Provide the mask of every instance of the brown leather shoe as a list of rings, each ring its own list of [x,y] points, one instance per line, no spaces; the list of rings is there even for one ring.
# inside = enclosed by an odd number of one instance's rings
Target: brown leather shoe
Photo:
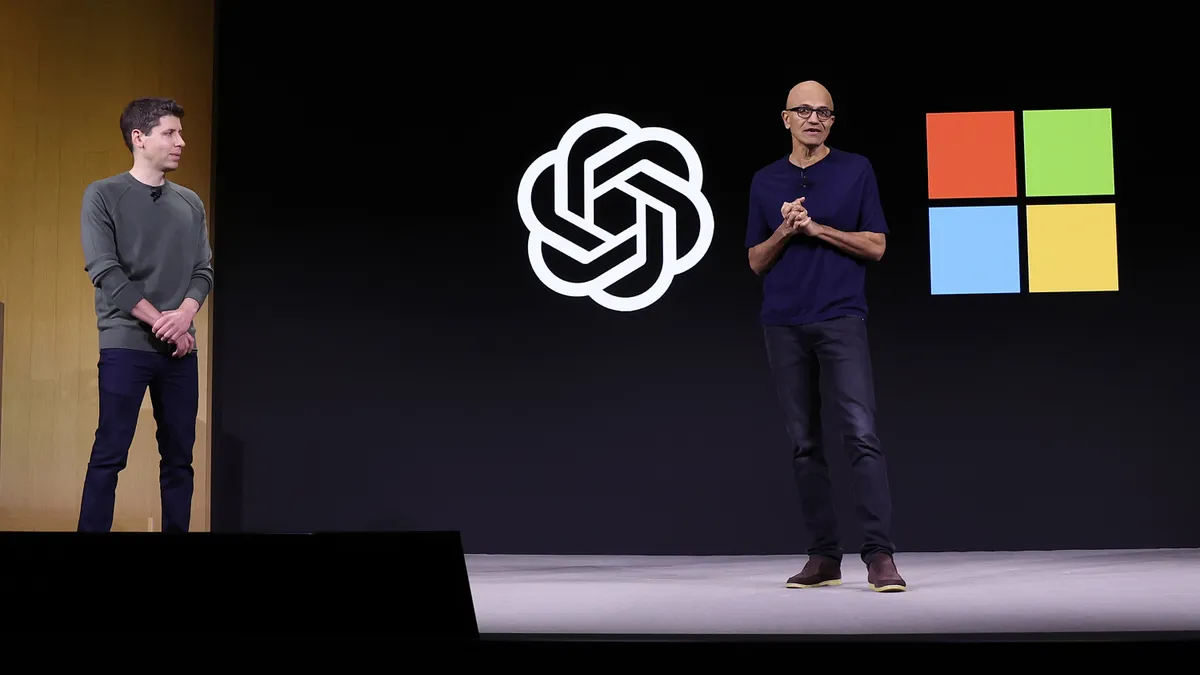
[[[841,585],[842,581],[839,561],[826,556],[816,555],[811,555],[801,572],[790,578],[786,583],[787,588],[801,589]]]
[[[868,556],[867,562],[868,574],[868,581],[870,589],[879,592],[902,592],[906,590],[906,583],[897,570],[892,556],[885,553],[878,553]]]

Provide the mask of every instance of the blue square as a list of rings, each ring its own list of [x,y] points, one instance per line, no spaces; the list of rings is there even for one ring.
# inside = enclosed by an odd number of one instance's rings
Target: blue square
[[[1017,205],[995,206],[933,207],[929,211],[931,291],[933,295],[1017,293],[1021,292]]]

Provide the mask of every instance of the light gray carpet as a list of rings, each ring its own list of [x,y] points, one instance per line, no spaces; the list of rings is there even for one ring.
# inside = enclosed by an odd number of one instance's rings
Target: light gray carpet
[[[906,593],[880,594],[867,589],[864,564],[851,554],[843,561],[843,586],[806,590],[785,589],[784,581],[803,566],[805,557],[692,557],[467,555],[467,564],[480,630],[486,634],[537,633],[603,635],[701,634],[710,635],[810,635],[959,634],[1176,631],[1200,631],[1200,550],[1113,551],[897,554],[896,561],[910,588]]]

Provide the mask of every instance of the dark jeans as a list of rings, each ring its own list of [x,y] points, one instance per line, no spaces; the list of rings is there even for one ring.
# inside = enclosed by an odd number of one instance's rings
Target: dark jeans
[[[167,532],[188,532],[194,483],[193,456],[198,408],[198,360],[195,353],[179,358],[160,353],[123,349],[102,349],[99,361],[99,420],[84,483],[78,531],[108,532],[112,529],[118,473],[125,468],[138,421],[140,406],[149,387],[157,431],[156,436],[160,457],[160,483],[162,514],[162,531]]]
[[[849,456],[858,523],[864,533],[862,559],[877,551],[895,552],[890,536],[891,502],[886,463],[876,431],[874,386],[865,318],[845,317],[809,325],[764,327],[770,366],[793,447],[793,466],[805,524],[813,540],[808,552],[842,559],[830,477],[822,435],[822,409],[831,414],[825,419],[837,425],[837,435]]]

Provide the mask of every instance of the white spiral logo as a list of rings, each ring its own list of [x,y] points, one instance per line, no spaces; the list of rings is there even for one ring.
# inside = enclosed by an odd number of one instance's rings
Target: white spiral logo
[[[633,311],[645,308],[663,296],[675,276],[692,268],[706,253],[713,239],[714,221],[710,205],[702,192],[703,172],[697,152],[682,136],[669,130],[655,127],[642,128],[626,118],[612,114],[596,114],[577,122],[564,134],[558,146],[533,162],[522,177],[518,194],[519,213],[529,231],[528,256],[535,274],[551,290],[570,297],[590,297],[601,306],[616,311]],[[661,271],[656,281],[645,291],[632,297],[617,297],[605,290],[646,263],[646,216],[648,207],[661,213],[663,229],[663,258]],[[643,172],[688,198],[697,210],[700,226],[698,239],[686,254],[679,256],[675,209],[626,182],[629,178]],[[636,254],[591,280],[582,282],[565,281],[549,269],[543,255],[543,246],[550,246],[579,263],[590,263],[632,238],[636,240]],[[626,135],[585,160],[583,175],[583,217],[569,210],[568,156],[575,142],[585,133],[604,127],[621,130]],[[597,169],[634,146],[649,141],[663,142],[678,151],[686,162],[688,177],[682,178],[645,158],[599,185],[594,184]],[[532,188],[538,177],[550,167],[554,168],[554,213],[565,221],[598,238],[601,243],[590,251],[548,229],[536,216],[531,201]],[[594,218],[594,201],[612,189],[620,190],[636,200],[636,219],[633,225],[616,234],[596,225]]]

